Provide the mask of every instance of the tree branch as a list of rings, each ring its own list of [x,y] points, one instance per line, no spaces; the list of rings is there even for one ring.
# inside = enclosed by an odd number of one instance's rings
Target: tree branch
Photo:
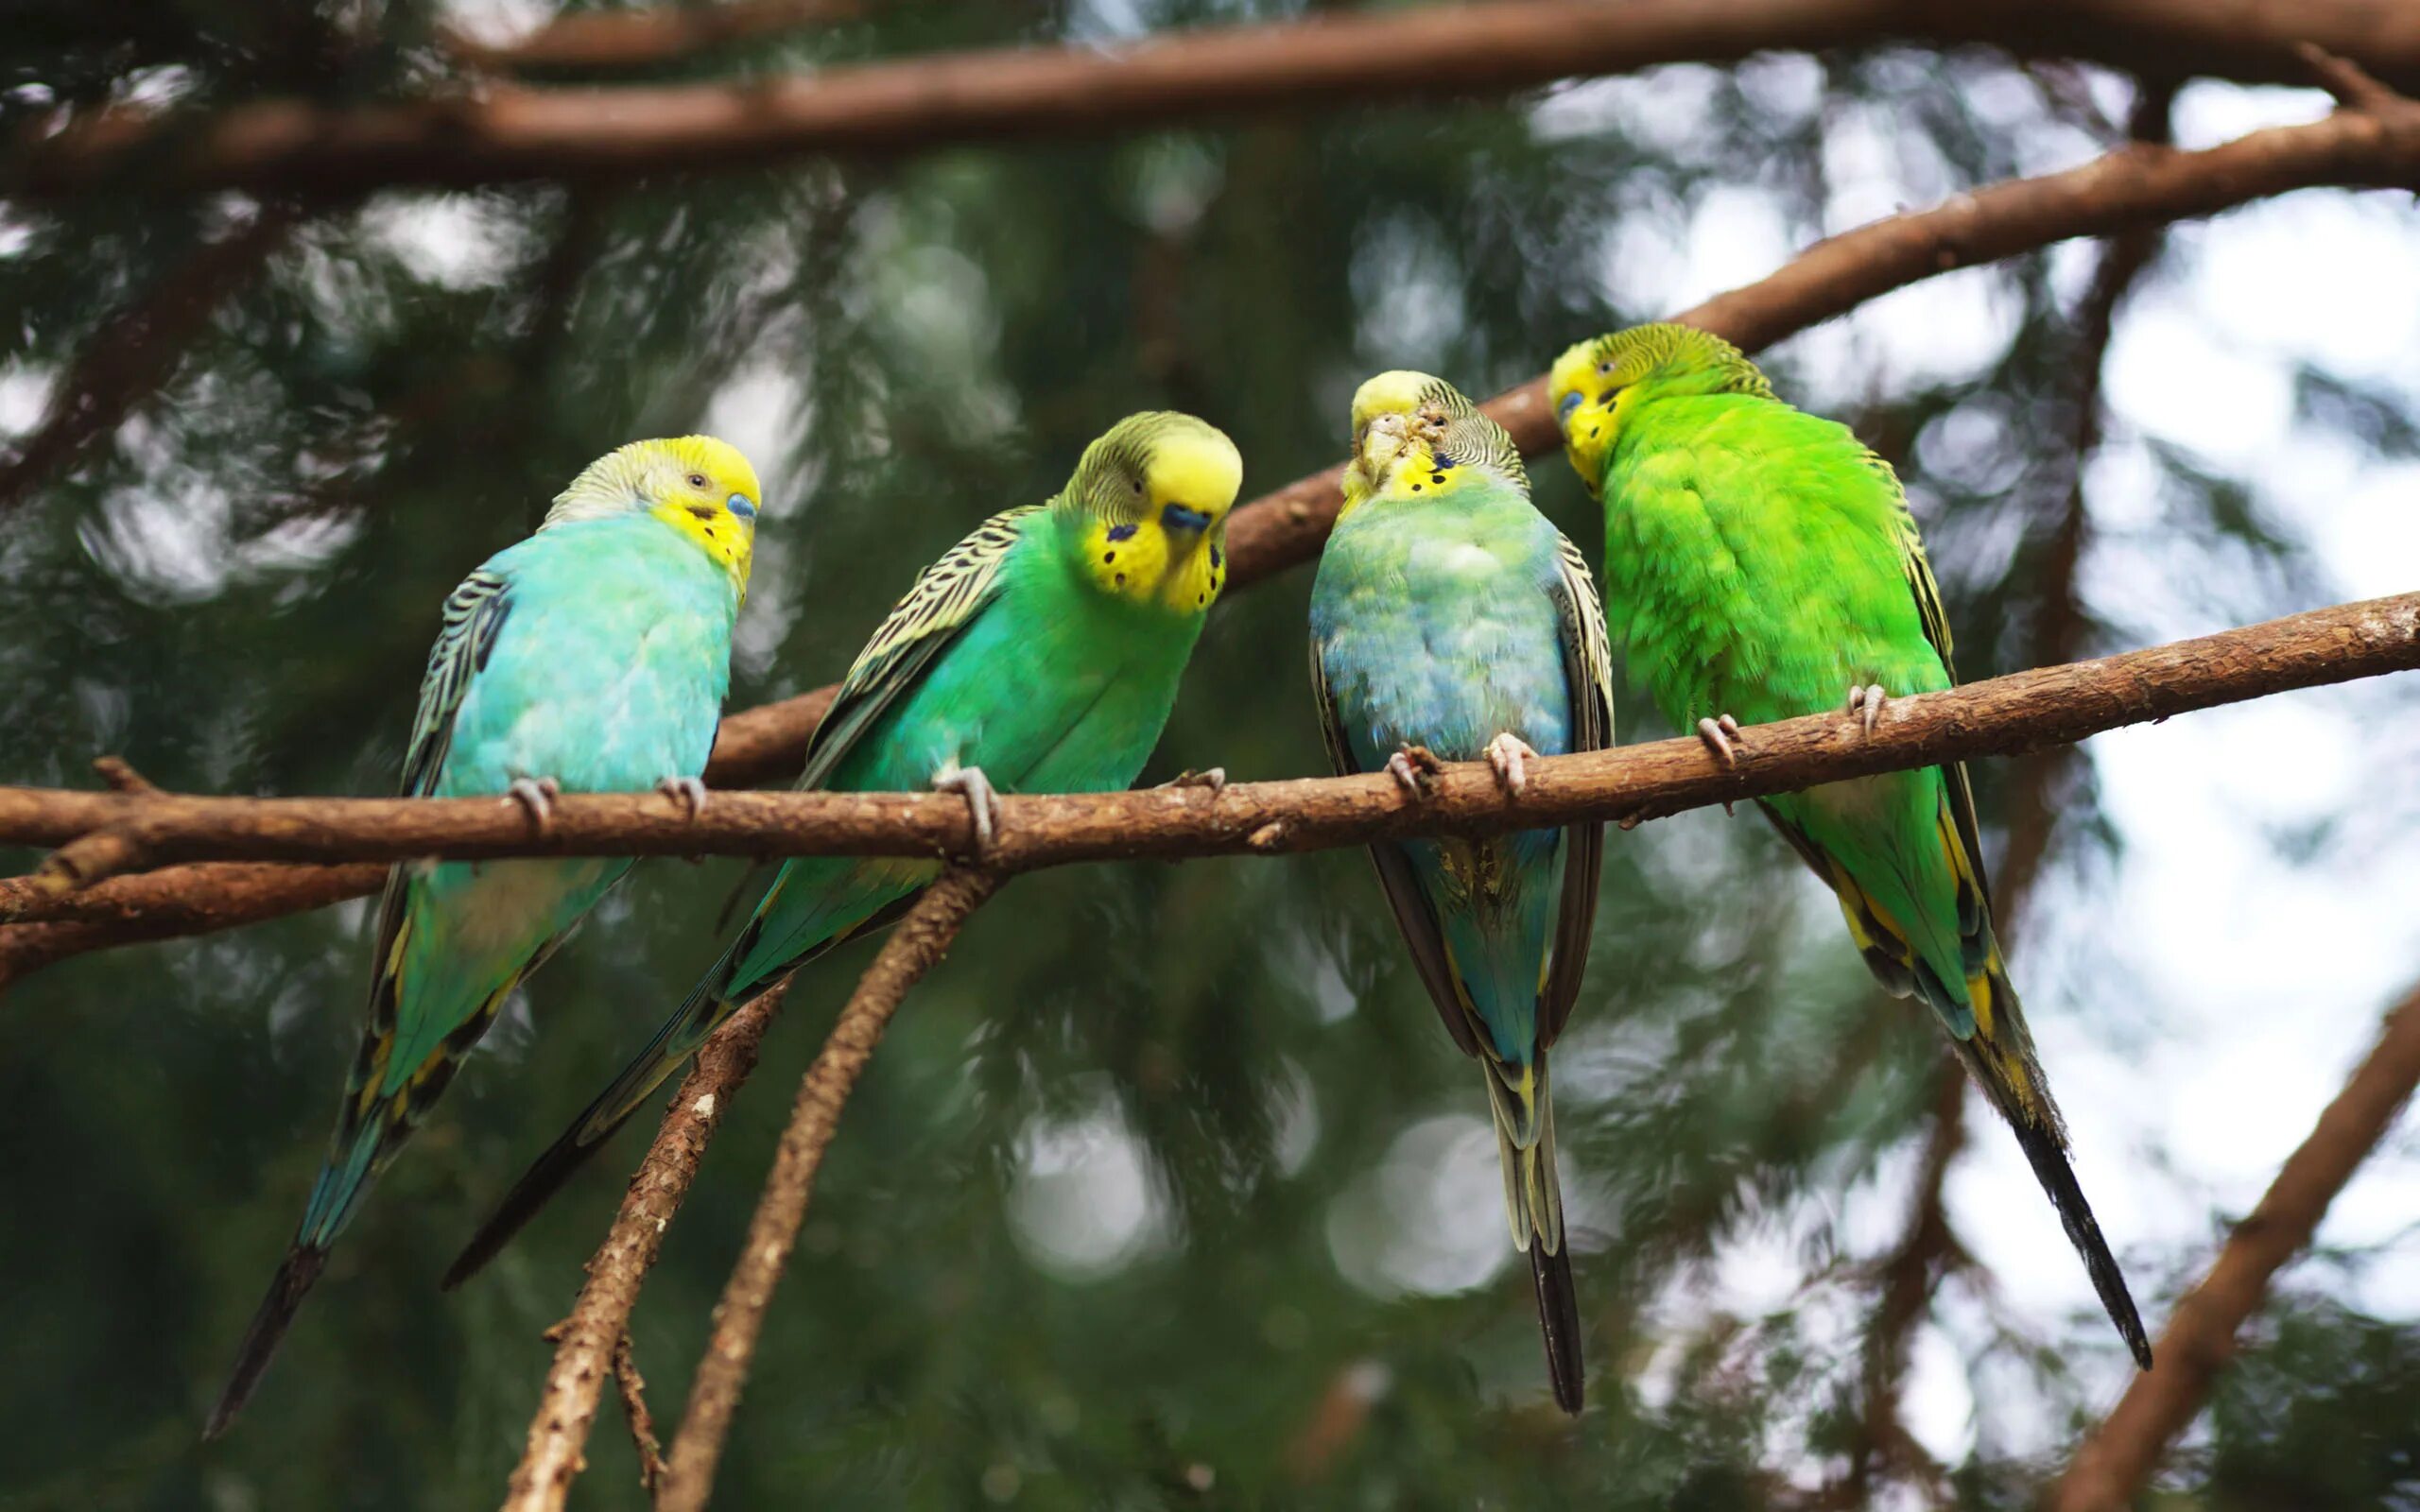
[[[1820,241],[1772,274],[1675,316],[1754,351],[1896,288],[1960,266],[2035,249],[2067,238],[2206,215],[2297,188],[2420,180],[2420,108],[2404,101],[2379,113],[2348,111],[2314,124],[2262,130],[2215,148],[2185,153],[2159,146],[2130,146],[2073,171],[1993,185],[1923,212],[1895,216]],[[1331,469],[1291,483],[1237,509],[1230,524],[1231,592],[1316,556],[1339,505],[1339,469]],[[780,782],[795,774],[804,744],[834,693],[829,687],[726,717],[706,780],[719,788]],[[296,870],[282,883],[196,868],[190,881],[197,895],[219,898],[238,923],[320,905],[331,900],[331,885]],[[155,928],[138,920],[49,939],[36,952],[27,941],[21,973],[79,951],[216,927],[199,919],[188,926],[170,920]],[[1532,455],[1559,445],[1537,379],[1492,401],[1489,408]]]
[[[907,991],[944,954],[968,917],[998,888],[1001,878],[991,870],[953,869],[933,885],[907,915],[864,975],[804,1077],[743,1248],[716,1310],[714,1332],[694,1379],[687,1406],[668,1455],[657,1512],[702,1512],[711,1491],[718,1459],[771,1300],[807,1208],[818,1171],[851,1091]]]
[[[2198,1415],[2219,1375],[2235,1354],[2237,1332],[2262,1301],[2273,1275],[2307,1245],[2333,1199],[2390,1128],[2420,1080],[2420,989],[2415,989],[2389,1011],[2378,1039],[2307,1138],[2285,1163],[2251,1214],[2236,1227],[2204,1280],[2176,1305],[2155,1348],[2158,1369],[2134,1377],[2110,1417],[2089,1435],[2045,1502],[2046,1512],[2125,1512],[2176,1435]]]
[[[372,893],[382,885],[388,868],[374,863],[303,866],[249,863],[174,867],[108,881],[49,901],[39,912],[40,922],[0,924],[0,989],[55,961],[93,950],[244,926]],[[8,885],[0,882],[0,899],[10,895]]]
[[[602,1244],[588,1263],[588,1276],[567,1318],[547,1332],[557,1348],[529,1432],[524,1456],[510,1478],[503,1512],[562,1512],[572,1481],[584,1465],[584,1445],[644,1280],[658,1254],[664,1234],[696,1175],[703,1151],[731,1098],[753,1069],[764,1033],[787,989],[783,981],[744,1005],[709,1040],[679,1089]]]
[[[2318,610],[2170,644],[1894,699],[1870,736],[1855,718],[1833,712],[1750,728],[1736,767],[1720,766],[1699,740],[1683,738],[1536,761],[1521,794],[1503,793],[1485,763],[1449,764],[1418,799],[1383,774],[1079,795],[1012,795],[1000,799],[1000,827],[985,861],[1005,871],[1105,859],[1288,853],[1419,835],[1499,833],[1596,819],[1624,822],[1885,771],[2023,750],[2206,707],[2420,666],[2420,592]],[[6,885],[16,919],[40,920],[109,861],[404,859],[559,855],[965,855],[973,841],[968,807],[955,795],[845,792],[726,793],[693,818],[682,801],[660,795],[564,795],[543,833],[508,799],[237,799],[0,787],[0,843],[53,845],[83,856],[74,868],[45,868]]]
[[[626,1331],[615,1342],[612,1362],[617,1386],[639,1461],[639,1477],[643,1490],[652,1498],[664,1473],[665,1466],[651,1414],[644,1398],[645,1383],[636,1366],[631,1336]]]
[[[2078,58],[2130,72],[2202,73],[2250,82],[2308,82],[2294,48],[2308,43],[2354,60],[2389,82],[2420,87],[2420,11],[2361,0],[1499,0],[1493,4],[1313,16],[1305,20],[1187,32],[1107,50],[1091,43],[950,54],[857,65],[773,79],[606,89],[493,88],[460,97],[331,106],[286,97],[197,113],[118,104],[42,127],[0,168],[0,196],[61,198],[97,189],[337,191],[726,168],[812,153],[886,153],[1007,138],[1097,136],[1270,109],[1494,94],[1575,77],[1618,74],[1673,61],[1733,62],[1757,52],[1900,43],[1937,47],[1987,43],[2024,57]]]
[[[716,4],[672,4],[639,9],[573,11],[557,14],[532,31],[509,42],[486,43],[456,30],[441,34],[441,45],[465,65],[502,72],[656,67],[680,62],[703,53],[800,28],[856,19],[866,11],[865,0],[729,0]]]
[[[249,220],[199,249],[140,301],[108,319],[60,379],[43,421],[0,465],[0,511],[21,502],[58,472],[72,465],[95,441],[112,433],[130,412],[171,378],[179,362],[217,308],[287,242],[300,217],[291,206],[273,204],[261,208]]]

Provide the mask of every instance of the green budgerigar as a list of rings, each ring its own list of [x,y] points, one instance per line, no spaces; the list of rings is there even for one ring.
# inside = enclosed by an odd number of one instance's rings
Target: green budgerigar
[[[747,582],[761,491],[754,471],[735,449],[705,437],[629,444],[592,464],[558,498],[536,534],[489,559],[447,599],[403,768],[405,796],[498,797],[523,805],[541,827],[559,794],[665,790],[695,812],[728,680],[731,634]],[[412,863],[391,870],[378,914],[368,1023],[348,1080],[329,1152],[294,1242],[248,1331],[206,1435],[221,1434],[247,1401],[294,1314],[368,1189],[434,1104],[512,991],[631,865],[627,858]]]
[[[1386,770],[1417,796],[1423,757],[1488,761],[1508,793],[1524,788],[1528,759],[1607,747],[1614,737],[1608,644],[1596,587],[1579,553],[1530,503],[1527,475],[1512,438],[1443,380],[1401,370],[1372,377],[1355,397],[1343,506],[1321,560],[1311,606],[1312,678],[1329,758],[1340,774]],[[1581,1331],[1557,1169],[1547,1054],[1569,1017],[1585,967],[1597,900],[1602,825],[1590,823],[1489,836],[1386,842],[1371,848],[1382,885],[1423,982],[1454,1042],[1485,1071],[1513,1243],[1530,1259],[1554,1399],[1575,1415],[1585,1399]]]
[[[1095,792],[1127,788],[1140,772],[1171,713],[1182,674],[1226,575],[1223,528],[1240,481],[1240,457],[1227,436],[1191,416],[1155,411],[1129,417],[1087,448],[1066,488],[1050,501],[995,514],[923,574],[860,652],[809,744],[800,788],[856,791],[956,790],[971,802],[979,843],[989,843],[995,791]],[[647,1046],[523,1177],[447,1272],[448,1287],[475,1272],[738,1006],[795,968],[861,931],[893,922],[942,869],[935,859],[804,857],[785,864],[743,931]]]
[[[1943,690],[1954,682],[1950,635],[1933,576],[1894,472],[1841,425],[1791,408],[1738,350],[1703,331],[1663,323],[1575,344],[1553,366],[1549,391],[1573,466],[1604,507],[1607,586],[1615,637],[1668,717],[1700,736],[1726,765],[1736,759],[1740,725],[1842,709],[1871,730],[1890,696]],[[2065,1126],[2038,1059],[1996,940],[1968,776],[1955,764],[1835,782],[1759,800],[1774,826],[1837,897],[1855,942],[1884,987],[1930,1007],[1966,1068],[2011,1126],[2120,1334],[2145,1370],[2151,1348],[2134,1301],[2071,1168]]]

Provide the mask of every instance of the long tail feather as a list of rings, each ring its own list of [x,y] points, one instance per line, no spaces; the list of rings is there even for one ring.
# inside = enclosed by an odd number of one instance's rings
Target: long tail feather
[[[1576,1290],[1566,1245],[1545,1056],[1541,1051],[1533,1064],[1533,1076],[1523,1083],[1507,1080],[1508,1068],[1487,1062],[1486,1071],[1505,1186],[1507,1214],[1515,1246],[1530,1259],[1550,1384],[1557,1403],[1566,1413],[1577,1416],[1584,1405],[1584,1370]]]
[[[232,1373],[202,1432],[205,1440],[221,1436],[249,1401],[302,1300],[323,1269],[328,1252],[326,1247],[298,1244],[289,1250],[244,1334]]]
[[[1566,1249],[1548,1253],[1543,1245],[1532,1245],[1530,1253],[1550,1383],[1556,1404],[1566,1414],[1577,1417],[1584,1406],[1584,1373],[1576,1287]]]
[[[2081,1258],[2105,1311],[2141,1370],[2152,1369],[2152,1345],[2129,1287],[2073,1171],[2057,1108],[2049,1100],[2037,1065],[2025,1065],[2033,1077],[2030,1087],[2020,1091],[2001,1047],[1983,1042],[1979,1036],[1974,1040],[1954,1041],[1967,1069],[2001,1112],[2060,1218],[2066,1233]],[[2019,1023],[2015,1038],[2023,1060],[2031,1063],[2031,1048]],[[2004,1001],[2002,1024],[2014,1021],[2013,994]]]

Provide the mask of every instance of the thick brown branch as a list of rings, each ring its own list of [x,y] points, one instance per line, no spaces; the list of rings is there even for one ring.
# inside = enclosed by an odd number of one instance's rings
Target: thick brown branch
[[[2020,673],[1893,701],[1873,734],[1837,712],[1750,728],[1736,767],[1719,766],[1700,741],[1682,738],[1533,763],[1523,793],[1507,795],[1482,762],[1449,765],[1419,799],[1380,775],[1080,795],[1005,797],[990,862],[1006,870],[1105,859],[1300,852],[1418,834],[1499,832],[1595,819],[1634,820],[1873,773],[2034,748],[2206,707],[2420,666],[2420,592],[2320,610],[2100,660]],[[812,792],[721,794],[694,819],[680,801],[658,795],[563,796],[544,833],[534,833],[520,806],[507,799],[233,799],[0,787],[0,843],[66,845],[91,833],[139,833],[142,853],[161,861],[205,859],[286,860],[596,854],[961,855],[972,842],[967,806],[954,795]]]
[[[2321,184],[2362,184],[2420,176],[2420,144],[2410,106],[2383,116],[2345,113],[2310,125],[2264,130],[2205,152],[2134,146],[2070,172],[1995,185],[1925,212],[1900,215],[1822,241],[1770,276],[1677,316],[1754,350],[1892,290],[1949,269],[2035,249],[2070,237],[2211,214],[2261,197]],[[1296,481],[1236,510],[1229,530],[1235,589],[1315,557],[1340,500],[1336,469]],[[732,715],[724,721],[707,780],[718,788],[774,782],[794,774],[804,745],[832,696],[827,688]],[[225,892],[245,921],[326,902],[328,889],[297,869],[282,901],[273,885],[205,875],[195,880]],[[1534,455],[1557,443],[1535,381],[1492,402],[1491,409]],[[112,943],[192,931],[178,926],[139,933],[130,924],[121,936],[90,930],[35,963]]]
[[[588,1276],[567,1318],[548,1333],[558,1346],[521,1460],[510,1480],[503,1512],[560,1512],[584,1460],[583,1448],[646,1274],[655,1261],[665,1232],[694,1178],[707,1143],[731,1098],[753,1068],[765,1031],[786,990],[786,983],[769,989],[742,1008],[709,1040],[670,1103],[653,1143],[631,1184],[608,1235],[588,1264]]]
[[[500,71],[646,68],[674,63],[709,51],[804,27],[856,19],[866,11],[865,0],[725,0],[711,4],[667,4],[640,9],[573,11],[556,15],[532,31],[510,42],[483,43],[455,31],[441,36],[445,49],[467,65]]]
[[[60,379],[50,408],[38,428],[0,464],[0,510],[18,503],[78,459],[92,443],[114,432],[122,420],[171,378],[180,360],[220,305],[286,243],[299,218],[290,207],[272,205],[197,252],[136,303],[109,319]]]
[[[2201,1410],[2218,1376],[2235,1355],[2237,1332],[2263,1300],[2273,1275],[2307,1245],[2332,1200],[2394,1124],[2420,1079],[2420,988],[2391,1009],[2374,1047],[2280,1171],[2252,1213],[2235,1228],[2204,1279],[2178,1303],[2155,1347],[2156,1370],[2133,1378],[2118,1404],[2085,1442],[2045,1501],[2047,1512],[2124,1512],[2170,1444]]]
[[[659,1512],[703,1512],[720,1454],[766,1315],[805,1213],[821,1158],[832,1141],[845,1102],[905,994],[946,952],[968,917],[998,888],[999,877],[989,871],[953,869],[934,885],[908,914],[860,981],[803,1082],[741,1253],[716,1310],[714,1332],[699,1367],[681,1426],[671,1446],[657,1504]]]
[[[0,195],[71,197],[101,187],[326,191],[721,168],[817,152],[890,152],[1015,137],[1103,135],[1258,110],[1493,94],[1574,77],[1624,73],[1669,61],[1731,62],[1757,52],[1895,43],[1996,45],[2024,56],[2077,58],[2126,70],[2206,74],[2246,81],[2308,82],[2297,43],[2320,45],[2392,83],[2420,87],[2420,11],[2371,0],[1504,0],[1492,4],[1383,10],[1181,34],[1112,49],[1084,44],[946,55],[873,63],[769,80],[610,89],[498,88],[458,98],[337,106],[290,99],[254,102],[199,117],[115,105],[25,139],[0,173]]]

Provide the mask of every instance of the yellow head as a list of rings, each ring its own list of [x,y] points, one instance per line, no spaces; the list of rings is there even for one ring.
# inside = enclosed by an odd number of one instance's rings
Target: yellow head
[[[1593,495],[1602,487],[1605,460],[1638,404],[1653,395],[1739,393],[1771,399],[1772,389],[1756,368],[1734,345],[1707,332],[1671,322],[1638,326],[1572,345],[1558,358],[1549,372],[1549,402],[1561,426],[1571,463]]]
[[[1130,415],[1086,449],[1067,487],[1052,503],[1079,561],[1095,586],[1114,596],[1184,614],[1201,614],[1215,600],[1225,579],[1224,529],[1241,480],[1239,452],[1223,433],[1194,417],[1171,411]]]
[[[1345,471],[1343,514],[1373,499],[1409,501],[1434,498],[1447,491],[1467,473],[1484,473],[1528,491],[1526,472],[1512,437],[1451,385],[1425,373],[1397,369],[1368,379],[1356,393],[1352,407],[1353,456]]]
[[[762,496],[759,481],[750,463],[735,448],[712,437],[691,436],[677,438],[644,440],[623,446],[594,462],[557,497],[541,529],[573,521],[645,511],[689,538],[728,573],[744,594],[752,558],[754,529]]]

